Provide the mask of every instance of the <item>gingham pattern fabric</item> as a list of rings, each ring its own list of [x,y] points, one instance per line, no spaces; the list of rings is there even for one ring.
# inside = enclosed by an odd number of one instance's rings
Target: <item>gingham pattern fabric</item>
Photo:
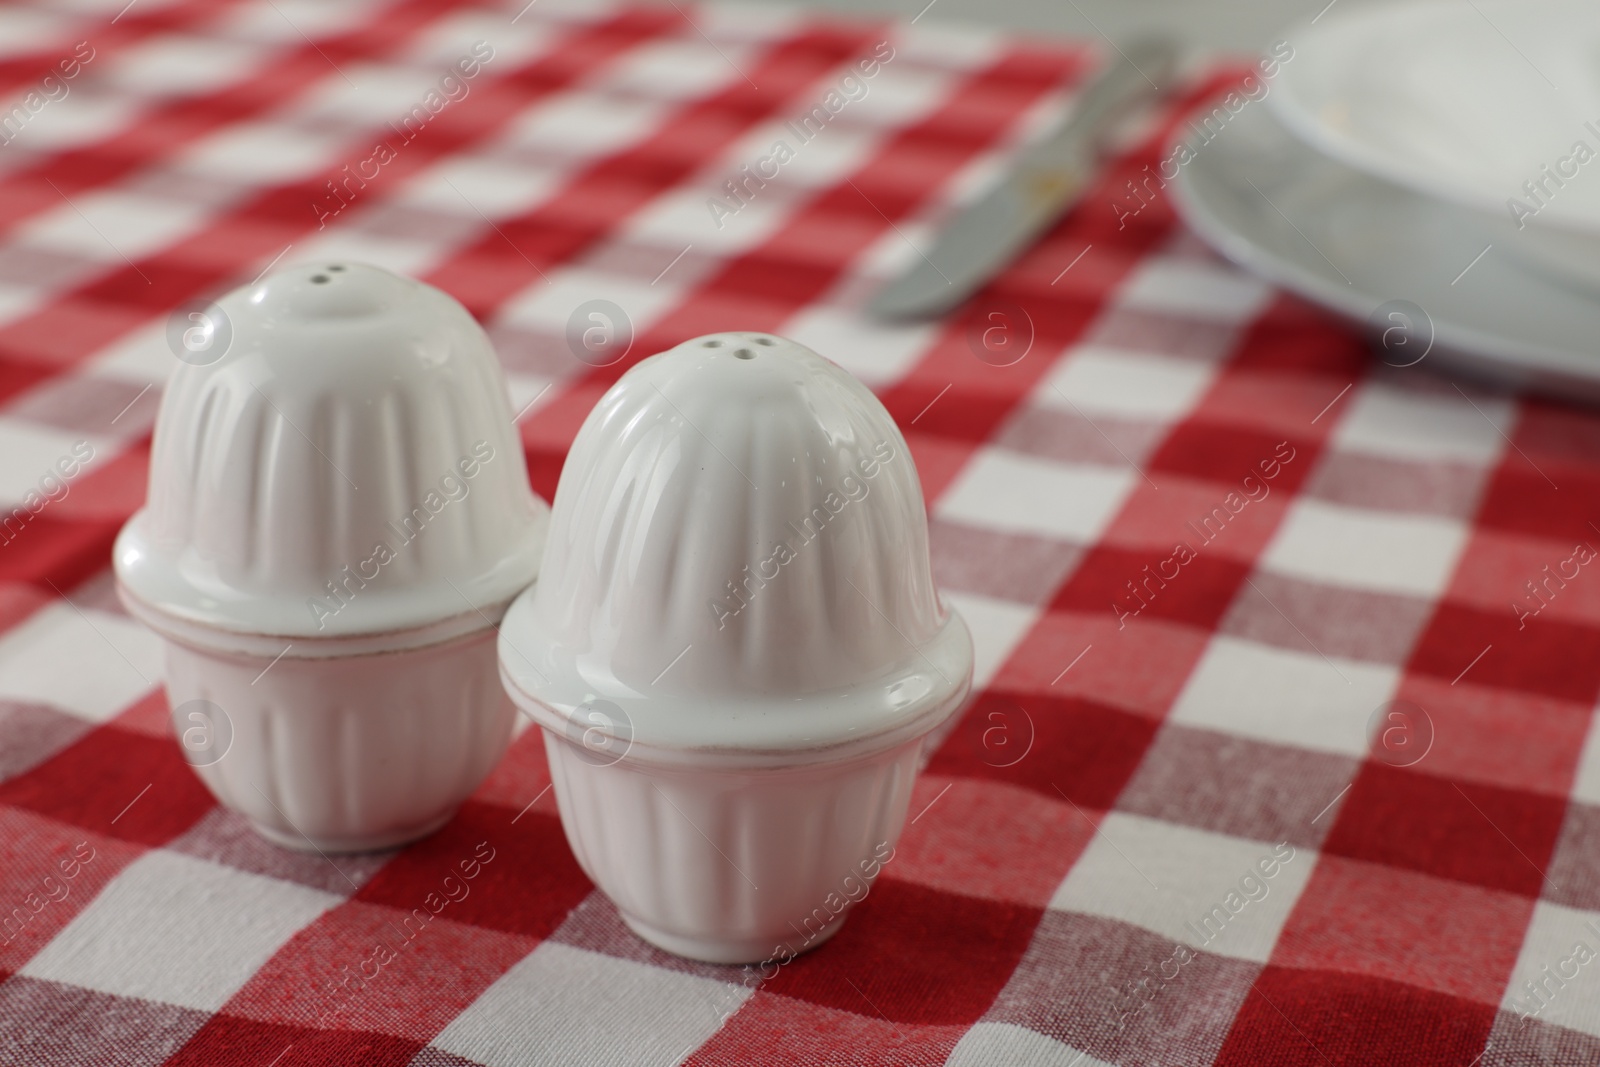
[[[1220,1064],[1591,1064],[1600,1061],[1600,580],[1586,564],[1600,541],[1600,421],[1590,413],[1480,391],[1418,368],[1379,373],[1354,332],[1220,262],[1182,230],[1162,197],[1128,215],[1168,128],[1229,72],[1197,80],[1063,222],[955,317],[921,326],[883,327],[857,310],[876,284],[914,259],[940,221],[1061,112],[1095,60],[1087,45],[728,8],[455,7],[440,0],[40,3],[0,11],[0,86],[10,111],[0,171],[0,1063],[128,1065],[941,1064],[970,1067]],[[575,865],[559,828],[538,731],[529,731],[446,829],[397,853],[327,859],[270,847],[214,802],[180,757],[167,716],[159,642],[118,609],[107,570],[113,533],[143,498],[151,423],[172,360],[167,313],[284,263],[336,256],[369,260],[443,286],[487,324],[507,368],[535,488],[550,497],[570,438],[595,399],[634,360],[704,331],[760,328],[808,342],[870,383],[905,430],[926,487],[938,579],[975,632],[978,696],[932,756],[895,857],[835,940],[761,981],[667,956],[635,940]],[[717,213],[707,205],[883,41],[893,56],[775,178]],[[565,334],[573,309],[596,298],[625,309],[635,338],[626,358],[602,368],[574,359]],[[418,132],[405,118],[481,40],[493,55]],[[404,919],[454,876],[448,904],[414,937]]]

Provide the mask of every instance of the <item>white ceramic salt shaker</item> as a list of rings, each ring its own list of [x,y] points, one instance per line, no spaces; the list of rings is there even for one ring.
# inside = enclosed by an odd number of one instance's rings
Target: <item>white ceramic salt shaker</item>
[[[880,401],[843,369],[797,343],[766,334],[726,333],[698,338],[638,363],[602,398],[577,435],[558,485],[542,579],[511,606],[500,634],[500,666],[509,693],[543,727],[562,823],[578,861],[642,938],[674,953],[719,964],[784,959],[828,939],[889,858],[904,821],[923,739],[956,711],[970,688],[973,644],[963,620],[941,602],[932,580],[922,493],[908,446]]]
[[[156,421],[147,504],[122,529],[114,553],[120,595],[130,611],[165,638],[168,697],[183,753],[221,803],[245,815],[261,834],[282,846],[331,852],[385,848],[422,836],[444,823],[505,752],[515,713],[497,682],[494,627],[512,598],[536,579],[549,508],[531,492],[501,370],[485,333],[459,303],[438,289],[365,264],[334,262],[289,268],[222,298],[195,326],[215,348],[173,374]]]

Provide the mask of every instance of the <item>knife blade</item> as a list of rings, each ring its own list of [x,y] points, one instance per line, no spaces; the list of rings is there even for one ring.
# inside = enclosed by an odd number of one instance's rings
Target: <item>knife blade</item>
[[[1175,41],[1149,36],[1118,50],[1115,60],[1085,88],[1070,113],[1051,135],[1026,150],[999,183],[966,208],[939,234],[931,251],[883,288],[870,300],[868,311],[878,318],[901,319],[941,314],[960,303],[1068,210],[1087,188],[1098,162],[1099,142],[1107,129],[1135,103],[1161,93],[1177,67],[1179,51]]]

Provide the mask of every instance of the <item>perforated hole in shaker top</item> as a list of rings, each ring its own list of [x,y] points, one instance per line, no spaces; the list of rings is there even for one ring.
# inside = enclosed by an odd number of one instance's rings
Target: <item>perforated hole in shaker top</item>
[[[749,349],[742,348],[737,350],[733,353],[737,358],[746,360],[755,358],[755,353]]]
[[[759,337],[754,340],[756,344],[764,346],[771,346],[775,344],[775,341],[769,337]]]
[[[310,279],[312,283],[319,284],[326,284],[330,279],[325,275],[319,274],[314,276]]]
[[[723,341],[719,339],[712,339],[705,341],[703,347],[710,348],[718,348],[723,345]]]
[[[326,269],[331,272],[343,272],[346,268],[342,265],[329,265]]]

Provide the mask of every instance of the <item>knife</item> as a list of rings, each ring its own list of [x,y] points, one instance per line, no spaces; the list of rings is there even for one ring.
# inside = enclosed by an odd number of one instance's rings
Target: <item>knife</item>
[[[1002,181],[957,216],[939,235],[933,249],[904,273],[884,286],[869,303],[868,310],[878,318],[901,319],[937,315],[959,304],[1059,218],[1084,193],[1094,172],[1103,133],[1135,103],[1160,94],[1178,65],[1179,51],[1175,42],[1164,37],[1146,37],[1117,50],[1117,58],[1083,90],[1073,110],[1049,137],[1026,150]]]

